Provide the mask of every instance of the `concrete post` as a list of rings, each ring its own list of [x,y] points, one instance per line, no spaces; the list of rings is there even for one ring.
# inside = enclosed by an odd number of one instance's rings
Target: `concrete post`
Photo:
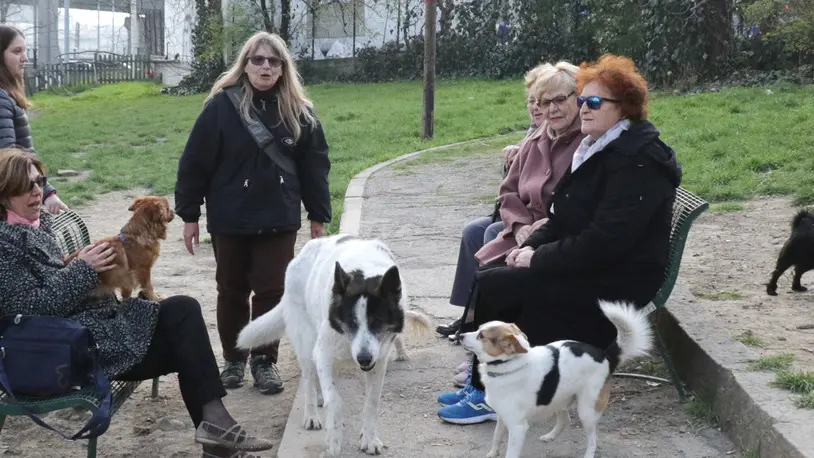
[[[130,31],[129,36],[130,40],[129,44],[130,54],[136,55],[140,53],[141,22],[139,19],[139,15],[138,0],[130,0]]]
[[[66,56],[65,57],[67,60],[67,54],[70,53],[70,0],[63,0],[64,17],[63,36],[63,52]]]
[[[58,37],[58,5],[57,0],[38,0],[33,4],[37,9],[37,23],[35,32],[37,35],[37,56],[38,64],[47,64],[53,62],[59,56]]]

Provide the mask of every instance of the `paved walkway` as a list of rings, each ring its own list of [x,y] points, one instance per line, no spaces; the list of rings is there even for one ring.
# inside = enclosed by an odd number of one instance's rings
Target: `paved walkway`
[[[458,317],[461,310],[448,304],[461,230],[469,220],[490,214],[500,177],[499,151],[412,165],[407,162],[377,170],[365,183],[359,228],[360,235],[381,238],[389,244],[398,258],[413,303],[440,323]],[[437,416],[436,395],[454,388],[451,383],[452,369],[464,358],[463,351],[433,334],[427,341],[407,343],[413,359],[408,362],[390,362],[380,409],[380,437],[387,447],[383,457],[482,457],[489,450],[494,423],[463,427],[445,424]],[[734,447],[722,433],[690,418],[671,386],[650,386],[642,380],[613,379],[613,390],[609,409],[599,425],[597,457],[725,457]],[[343,457],[364,457],[358,448],[363,383],[359,371],[351,369],[340,372],[338,382],[343,398],[346,431]],[[543,444],[536,439],[549,430],[550,424],[531,427],[523,456],[575,457],[584,454],[585,440],[576,415],[572,411],[572,426],[552,444]],[[324,456],[324,434],[301,430],[301,399],[297,396],[278,456],[286,458],[306,458]]]

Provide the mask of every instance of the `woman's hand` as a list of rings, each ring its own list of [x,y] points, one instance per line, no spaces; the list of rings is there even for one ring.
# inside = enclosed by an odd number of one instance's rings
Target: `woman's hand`
[[[311,238],[313,239],[321,237],[325,235],[325,231],[324,224],[320,222],[311,221]]]
[[[532,225],[525,225],[514,231],[515,240],[518,246],[521,246],[531,234],[533,231]]]
[[[504,164],[507,170],[511,165],[518,153],[520,148],[518,145],[508,145],[503,150],[504,160]]]
[[[523,248],[516,248],[509,253],[506,260],[507,266],[512,267],[529,267],[531,259],[534,253],[534,249],[530,247],[525,247]]]
[[[193,255],[195,254],[194,249],[199,247],[199,222],[185,222],[184,227],[183,236],[185,245],[189,253]]]
[[[63,203],[56,193],[54,193],[47,197],[44,202],[45,208],[48,213],[56,215],[63,211],[69,211],[69,207]]]
[[[81,249],[77,255],[77,258],[85,261],[98,273],[99,273],[111,270],[117,266],[114,262],[116,255],[115,249],[107,242],[103,242],[93,245],[89,245]]]

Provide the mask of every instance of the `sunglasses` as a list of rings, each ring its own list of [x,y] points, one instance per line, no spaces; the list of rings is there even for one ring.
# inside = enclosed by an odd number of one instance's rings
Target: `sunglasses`
[[[583,104],[587,104],[588,108],[592,110],[599,110],[603,102],[621,103],[621,101],[616,99],[607,98],[598,96],[591,96],[587,97],[579,96],[577,99],[577,103],[580,108]]]
[[[29,192],[33,190],[35,186],[39,186],[40,189],[44,189],[47,185],[48,183],[47,176],[40,176],[30,182]]]
[[[260,67],[263,63],[267,61],[271,67],[278,67],[282,66],[283,62],[281,58],[273,56],[269,57],[263,56],[253,56],[248,59],[253,65]]]

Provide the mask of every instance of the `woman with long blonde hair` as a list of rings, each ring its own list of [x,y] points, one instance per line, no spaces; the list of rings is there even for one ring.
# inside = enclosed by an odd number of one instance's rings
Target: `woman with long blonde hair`
[[[330,163],[326,139],[301,82],[296,66],[283,40],[276,34],[258,32],[246,41],[231,68],[216,81],[192,130],[180,160],[175,191],[176,213],[185,221],[184,240],[191,255],[198,244],[200,207],[206,201],[207,229],[211,236],[216,262],[216,279],[218,287],[217,321],[225,362],[221,377],[224,387],[232,389],[243,385],[246,360],[249,356],[254,385],[264,394],[278,393],[284,388],[276,367],[278,343],[246,353],[235,348],[238,333],[246,324],[276,306],[283,294],[285,268],[293,257],[297,231],[301,226],[301,201],[307,211],[312,239],[324,235],[324,225],[332,219],[328,177]],[[269,133],[271,138],[256,140],[251,131]],[[253,292],[252,303],[249,307],[249,296]]]

